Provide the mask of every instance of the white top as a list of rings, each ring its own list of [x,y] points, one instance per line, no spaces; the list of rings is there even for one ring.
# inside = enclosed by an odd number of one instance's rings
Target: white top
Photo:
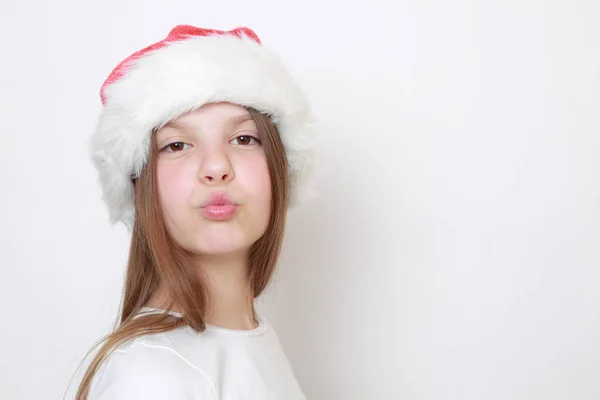
[[[261,315],[257,313],[258,327],[250,330],[235,330],[209,325],[204,332],[198,333],[188,326],[181,327],[169,332],[146,334],[125,342],[110,354],[93,379],[88,400],[237,400],[268,399],[306,400],[295,378],[290,364],[281,346],[277,335],[271,324]],[[160,309],[144,307],[143,312],[164,312]],[[172,315],[182,315],[171,311]]]

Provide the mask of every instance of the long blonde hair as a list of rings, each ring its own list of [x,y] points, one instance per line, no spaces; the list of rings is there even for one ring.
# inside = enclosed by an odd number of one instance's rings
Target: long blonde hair
[[[131,240],[121,309],[113,331],[97,343],[87,354],[100,344],[102,345],[88,366],[76,393],[75,400],[87,400],[94,376],[113,350],[130,339],[149,333],[165,332],[186,325],[201,333],[206,329],[205,317],[209,300],[205,282],[198,276],[187,252],[173,241],[167,233],[157,192],[156,178],[156,166],[157,146],[154,139],[151,146],[147,163],[140,177],[134,181],[135,189],[135,218]],[[266,156],[271,182],[272,197],[270,221],[264,235],[250,247],[248,266],[249,285],[255,298],[259,296],[267,286],[275,269],[282,245],[290,192],[288,165],[284,147],[277,128],[268,116],[251,108],[247,108],[257,126]],[[164,283],[170,296],[167,311],[176,304],[182,315],[181,319],[166,313],[140,315],[134,318],[155,292],[160,282]]]

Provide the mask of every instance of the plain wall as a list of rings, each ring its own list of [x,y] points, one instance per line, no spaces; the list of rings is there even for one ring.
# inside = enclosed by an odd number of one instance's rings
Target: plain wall
[[[174,25],[183,23],[220,29],[250,26],[267,46],[277,51],[305,89],[321,122],[319,198],[308,207],[291,213],[280,265],[272,285],[259,301],[260,310],[272,321],[308,399],[545,399],[600,399],[600,234],[599,3],[594,1],[376,1],[356,3],[345,1],[101,1],[11,1],[0,4],[0,130],[0,301],[3,306],[0,339],[0,399],[61,399],[83,354],[113,326],[120,299],[129,238],[123,225],[110,226],[86,144],[100,111],[99,88],[111,69],[130,53],[163,38]]]

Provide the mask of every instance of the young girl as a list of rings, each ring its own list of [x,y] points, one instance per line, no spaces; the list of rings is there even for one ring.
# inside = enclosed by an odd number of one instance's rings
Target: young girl
[[[287,209],[311,193],[308,185],[313,156],[312,115],[307,99],[275,55],[263,47],[255,33],[246,27],[225,32],[178,25],[162,40],[131,55],[114,69],[100,90],[104,107],[90,145],[112,224],[122,220],[132,233],[119,326],[107,337],[90,364],[77,391],[77,400],[305,399],[271,323],[255,310],[254,301],[268,285],[281,249]]]

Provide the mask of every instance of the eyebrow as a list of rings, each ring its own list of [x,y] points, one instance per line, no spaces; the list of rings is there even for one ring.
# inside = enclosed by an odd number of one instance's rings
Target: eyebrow
[[[225,128],[231,130],[244,122],[248,121],[253,119],[250,114],[243,114],[241,115],[233,116],[224,121]],[[186,123],[179,120],[172,120],[168,122],[162,127],[169,127],[181,130],[185,130],[189,128],[189,124]]]

